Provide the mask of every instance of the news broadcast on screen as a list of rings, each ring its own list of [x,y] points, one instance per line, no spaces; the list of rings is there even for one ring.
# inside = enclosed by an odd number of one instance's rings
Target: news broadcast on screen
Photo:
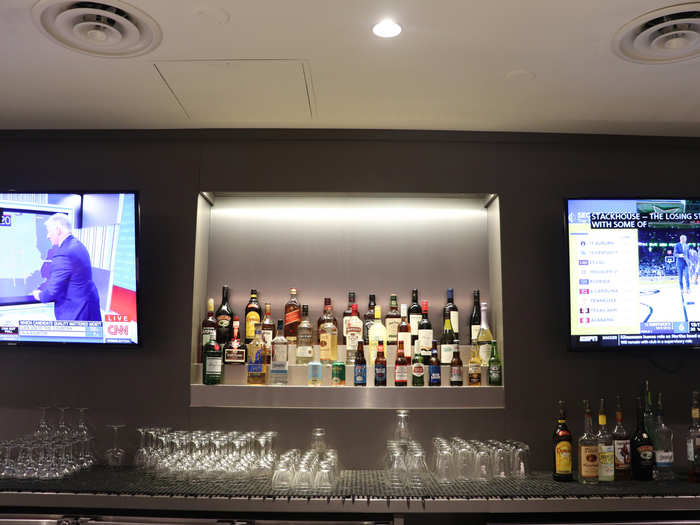
[[[0,344],[83,343],[122,345],[137,345],[139,341],[137,302],[137,275],[138,202],[136,193],[13,193],[0,193]]]
[[[569,199],[566,204],[569,274],[570,312],[570,343],[572,349],[588,349],[660,347],[700,347],[700,256],[700,200],[674,199]]]

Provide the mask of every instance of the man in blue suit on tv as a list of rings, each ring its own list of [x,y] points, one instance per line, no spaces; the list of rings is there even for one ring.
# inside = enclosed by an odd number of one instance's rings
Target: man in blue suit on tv
[[[690,288],[689,281],[689,266],[690,262],[689,257],[689,247],[687,243],[687,235],[681,235],[679,239],[681,241],[674,245],[673,257],[675,257],[679,278],[680,289],[682,294],[687,294]],[[685,279],[685,289],[684,286],[684,277]]]
[[[46,221],[47,237],[54,247],[51,259],[50,274],[48,279],[41,290],[34,290],[33,295],[39,302],[54,302],[54,309],[56,320],[102,321],[101,316],[99,297],[96,287],[92,279],[92,268],[89,254],[85,246],[72,235],[72,229],[69,219],[65,214],[58,213],[53,215]]]

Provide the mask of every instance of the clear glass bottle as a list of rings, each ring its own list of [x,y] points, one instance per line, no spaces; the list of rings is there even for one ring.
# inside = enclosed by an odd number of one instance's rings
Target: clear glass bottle
[[[632,479],[631,461],[631,448],[630,433],[623,423],[623,409],[621,397],[619,394],[616,399],[616,424],[613,430],[613,442],[615,458],[615,480],[619,481]]]
[[[669,480],[674,479],[673,468],[674,455],[673,448],[673,431],[664,423],[663,418],[664,411],[663,406],[663,396],[659,391],[657,399],[657,405],[656,416],[657,420],[656,431],[655,454],[656,465],[654,472],[654,478],[658,480]]]
[[[284,335],[284,321],[280,319],[277,323],[277,336],[271,341],[272,353],[272,358],[269,376],[271,385],[288,385],[288,353],[289,347],[288,342]]]
[[[248,345],[248,356],[247,385],[264,385],[266,382],[266,376],[265,353],[264,343],[262,339],[262,330],[261,323],[254,323],[254,338]]]
[[[615,480],[614,457],[614,449],[613,436],[607,426],[607,419],[605,407],[605,399],[601,397],[598,418],[599,430],[597,435],[598,441],[599,455],[598,464],[599,462],[598,479],[601,482],[611,482]]]
[[[686,441],[688,464],[688,479],[691,483],[700,481],[700,461],[696,462],[696,458],[700,459],[700,392],[693,390],[691,404],[691,424],[689,427]]]
[[[356,293],[353,291],[348,291],[348,307],[344,310],[342,318],[342,344],[347,346],[347,323],[349,318],[352,314],[352,307],[356,302]]]
[[[592,411],[588,400],[583,400],[584,410],[584,434],[578,439],[579,478],[579,482],[583,484],[594,484],[598,483],[599,468],[598,461],[599,452],[598,445],[598,438],[593,429]]]
[[[491,346],[494,339],[488,323],[488,317],[487,313],[488,305],[486,302],[482,302],[481,305],[481,314],[480,312],[481,322],[479,332],[477,336],[477,343],[481,360],[483,366],[487,367],[491,354]]]
[[[387,331],[381,319],[381,306],[375,304],[374,311],[374,320],[368,331],[370,354],[370,365],[374,364],[377,355],[377,351],[379,343],[386,344],[387,338]]]
[[[353,304],[351,308],[351,315],[346,318],[346,359],[345,361],[347,365],[353,365],[355,361],[355,355],[359,343],[362,343],[362,337],[363,323],[359,315],[357,304]]]
[[[397,294],[392,293],[390,296],[390,300],[389,309],[385,317],[384,324],[386,328],[387,336],[386,345],[396,345],[398,337],[398,329],[401,322],[401,314],[398,307]]]
[[[320,350],[318,346],[313,346],[313,356],[311,361],[307,364],[308,382],[309,386],[322,386],[322,364],[320,358]]]
[[[295,338],[297,343],[296,350],[296,364],[307,364],[311,362],[313,358],[313,352],[314,348],[313,339],[313,327],[309,319],[308,310],[308,305],[304,304],[301,309],[302,313],[301,321],[295,328]]]
[[[327,298],[324,308],[324,312],[319,327],[319,335],[320,357],[322,363],[326,365],[330,365],[338,359],[337,351],[338,331],[337,322],[333,314],[332,307],[330,303],[330,299]]]

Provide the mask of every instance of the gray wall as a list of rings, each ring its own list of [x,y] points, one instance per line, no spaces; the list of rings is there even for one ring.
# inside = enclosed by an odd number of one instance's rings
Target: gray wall
[[[9,133],[0,137],[0,189],[56,191],[134,189],[141,191],[143,235],[142,302],[141,323],[145,345],[141,350],[112,350],[5,348],[0,355],[0,439],[31,427],[38,415],[32,408],[44,402],[91,407],[93,423],[125,422],[131,426],[158,423],[182,427],[280,429],[287,444],[303,445],[311,426],[326,425],[330,442],[341,448],[341,461],[352,467],[373,467],[393,417],[391,413],[374,411],[188,409],[188,394],[196,203],[198,190],[239,191],[322,191],[499,193],[501,208],[504,336],[508,340],[506,410],[444,411],[414,413],[412,424],[417,437],[427,441],[437,427],[445,435],[518,437],[531,443],[535,451],[535,467],[549,467],[549,443],[556,398],[570,401],[573,432],[581,431],[579,400],[624,392],[629,406],[641,378],[650,377],[653,390],[662,390],[668,399],[667,418],[679,435],[687,425],[689,391],[695,387],[700,354],[670,351],[662,356],[639,352],[623,354],[571,354],[565,349],[566,305],[563,292],[562,198],[567,195],[700,195],[695,167],[700,160],[697,140],[529,135],[391,132],[206,131],[202,132]],[[684,461],[681,436],[676,437],[677,461]]]

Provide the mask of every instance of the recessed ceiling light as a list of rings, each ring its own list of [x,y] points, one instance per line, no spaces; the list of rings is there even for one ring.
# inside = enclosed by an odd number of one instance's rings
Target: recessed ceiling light
[[[402,30],[401,26],[392,20],[387,18],[374,25],[372,29],[373,33],[377,36],[384,38],[391,38],[395,37],[400,34]]]

